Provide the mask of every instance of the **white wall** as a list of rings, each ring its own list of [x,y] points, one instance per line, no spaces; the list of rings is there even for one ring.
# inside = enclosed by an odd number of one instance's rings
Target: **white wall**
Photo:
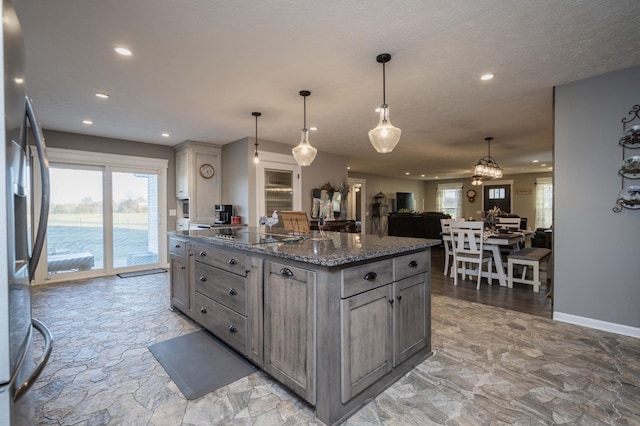
[[[640,104],[640,66],[563,85],[556,88],[555,99],[554,192],[554,232],[555,296],[554,319],[581,324],[640,337],[640,210],[625,210],[615,214],[612,210],[621,187],[621,179],[618,173],[623,153],[618,141],[622,133],[622,120],[634,105]],[[640,150],[627,150],[626,156],[640,155]],[[626,185],[640,185],[640,181],[627,181]]]

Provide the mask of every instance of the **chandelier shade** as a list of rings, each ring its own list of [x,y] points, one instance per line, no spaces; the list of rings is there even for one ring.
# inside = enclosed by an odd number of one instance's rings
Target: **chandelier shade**
[[[383,103],[380,108],[380,119],[378,125],[373,129],[368,132],[369,139],[375,150],[379,153],[388,153],[392,151],[398,143],[401,135],[401,129],[398,128],[392,125],[389,118],[389,108],[386,102],[386,81],[385,64],[391,60],[391,55],[387,53],[383,53],[376,57],[377,62],[382,63],[383,67]]]
[[[472,179],[476,178],[480,178],[480,179],[484,177],[492,179],[501,178],[503,177],[503,172],[495,159],[491,155],[490,150],[490,146],[492,139],[494,138],[490,137],[485,138],[488,144],[488,155],[479,159],[475,165],[473,170],[474,176]]]
[[[258,148],[258,119],[261,115],[261,113],[259,112],[252,112],[252,116],[256,117],[255,118],[255,144],[254,142],[255,147],[255,151],[253,160],[254,164],[258,164],[260,160],[259,161]]]
[[[292,149],[292,153],[297,163],[301,166],[309,166],[314,160],[317,153],[317,149],[310,145],[308,138],[308,131],[306,123],[306,97],[310,95],[310,91],[303,90],[298,93],[303,96],[304,102],[304,124],[301,135],[301,141],[296,147]]]
[[[475,186],[478,186],[483,184],[483,182],[482,177],[478,175],[474,175],[471,180],[471,184]]]

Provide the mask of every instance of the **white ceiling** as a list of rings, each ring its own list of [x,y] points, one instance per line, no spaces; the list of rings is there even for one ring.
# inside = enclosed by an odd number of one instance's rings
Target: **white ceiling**
[[[258,138],[296,146],[303,123],[303,100],[298,91],[311,90],[307,103],[307,123],[319,129],[310,134],[310,143],[321,151],[348,156],[351,170],[382,175],[426,179],[471,176],[471,166],[488,151],[484,137],[494,136],[491,153],[508,174],[541,171],[552,165],[553,121],[553,87],[600,74],[640,65],[640,1],[636,0],[405,0],[401,1],[291,0],[119,0],[99,1],[77,0],[14,0],[22,23],[27,53],[27,87],[44,128],[167,145],[192,140],[223,144],[256,134],[252,111],[263,112],[258,124]],[[382,104],[382,66],[374,60],[379,53],[390,53],[393,59],[386,65],[387,93],[391,122],[402,130],[401,142],[391,154],[377,154],[366,137],[379,119],[373,109]],[[117,56],[112,49],[119,44],[133,50],[133,57]],[[484,83],[478,78],[491,71],[496,79]],[[94,97],[96,91],[110,94],[108,101]],[[93,119],[93,126],[82,125],[83,119]],[[159,136],[169,131],[170,139]]]

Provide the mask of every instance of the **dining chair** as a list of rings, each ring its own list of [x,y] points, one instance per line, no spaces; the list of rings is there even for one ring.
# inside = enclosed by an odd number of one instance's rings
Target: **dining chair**
[[[453,256],[452,243],[450,237],[448,238],[443,238],[443,243],[445,251],[445,256],[444,275],[447,276],[449,272],[449,263]],[[452,221],[456,220],[461,221],[465,221],[465,218],[456,219],[440,219],[441,226],[441,230],[442,234],[450,234],[450,225]],[[450,272],[453,278],[453,268]],[[450,263],[453,264],[453,259]]]
[[[498,217],[497,220],[496,226],[499,228],[506,228],[513,231],[516,231],[520,229],[521,219],[522,218],[517,217],[513,218],[503,217]]]
[[[492,284],[492,253],[483,249],[484,239],[484,221],[451,221],[450,228],[453,256],[454,285],[458,285],[458,274],[462,272],[462,278],[465,279],[468,272],[467,265],[476,264],[475,274],[471,271],[470,275],[477,275],[477,289],[480,289],[480,282],[482,275],[482,265],[487,263],[487,269],[486,274],[489,286]],[[460,263],[462,263],[462,267],[460,269]]]

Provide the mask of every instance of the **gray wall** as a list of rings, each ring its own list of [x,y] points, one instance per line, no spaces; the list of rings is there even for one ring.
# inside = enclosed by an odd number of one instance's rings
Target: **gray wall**
[[[167,182],[167,209],[176,209],[177,201],[175,195],[175,156],[173,147],[164,146],[127,140],[114,139],[88,135],[71,133],[49,130],[44,130],[45,141],[48,147],[51,147],[84,151],[116,154],[151,158],[168,159]],[[176,216],[169,216],[167,211],[166,213],[168,219],[167,230],[176,230]]]
[[[621,188],[621,179],[618,173],[623,153],[618,141],[622,133],[621,119],[626,117],[633,106],[640,104],[640,66],[556,87],[555,98],[555,131],[554,162],[555,166],[554,197],[555,307],[554,318],[571,322],[587,323],[591,320],[596,328],[605,328],[609,323],[630,327],[630,333],[640,337],[640,210],[624,210],[620,213],[611,212]],[[627,150],[626,156],[640,155],[639,150]],[[625,185],[640,185],[639,181],[627,181]]]

